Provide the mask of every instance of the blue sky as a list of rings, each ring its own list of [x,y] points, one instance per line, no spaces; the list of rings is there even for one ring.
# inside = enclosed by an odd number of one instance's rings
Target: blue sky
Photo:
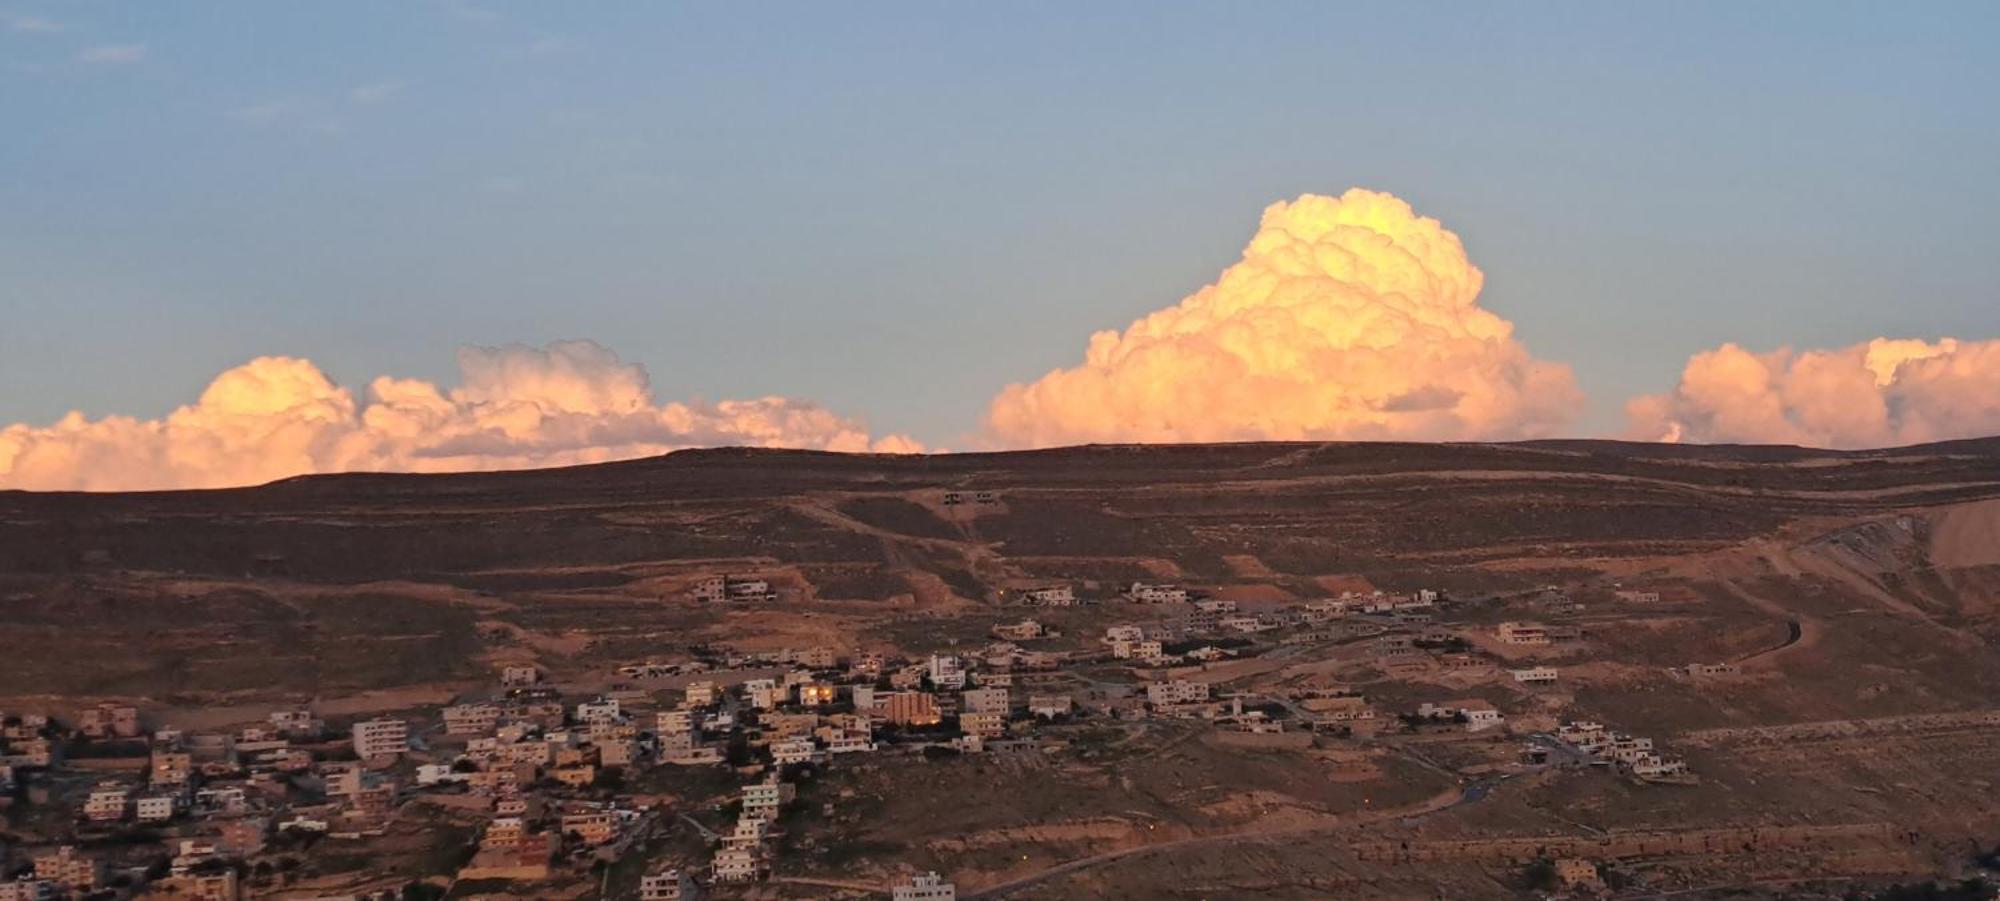
[[[213,374],[261,353],[306,356],[354,388],[381,373],[452,382],[455,346],[589,337],[648,367],[660,398],[799,395],[933,443],[971,430],[996,388],[1078,361],[1087,336],[1178,300],[1234,261],[1270,201],[1361,186],[1396,193],[1461,235],[1488,280],[1483,304],[1511,320],[1535,356],[1572,363],[1593,404],[1580,432],[1615,432],[1625,397],[1669,388],[1689,354],[1731,340],[1755,347],[1846,345],[1878,335],[2000,337],[1999,179],[2000,7],[1993,4],[1015,4],[521,5],[497,3],[141,4],[0,1],[0,422],[49,422],[67,411],[156,415],[192,399]]]

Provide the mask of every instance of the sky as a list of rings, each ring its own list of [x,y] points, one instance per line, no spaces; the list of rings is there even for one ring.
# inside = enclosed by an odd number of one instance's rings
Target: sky
[[[1990,3],[1362,4],[515,4],[491,2],[194,5],[0,1],[0,426],[14,423],[12,483],[0,438],[0,487],[211,485],[243,474],[83,480],[78,460],[116,469],[133,450],[84,426],[131,416],[149,460],[178,454],[161,433],[222,374],[263,358],[339,416],[365,419],[378,376],[435,385],[459,444],[495,433],[466,355],[641,381],[616,413],[684,410],[673,437],[890,449],[1263,437],[1532,437],[1549,434],[1858,445],[1929,439],[1955,428],[2000,427],[2000,412],[1969,397],[2000,382],[2000,236],[1990,219],[2000,200],[2000,7]],[[1310,348],[1194,362],[1173,355],[1208,337],[1125,334],[1116,360],[1086,358],[1093,333],[1131,329],[1243,265],[1246,286],[1263,263],[1245,244],[1271,228],[1353,250],[1317,230],[1347,213],[1273,226],[1267,207],[1356,188],[1391,196],[1463,241],[1463,254],[1425,261],[1484,274],[1474,304],[1512,326],[1507,337],[1458,317],[1409,356],[1504,386],[1509,406],[1469,408],[1478,386],[1420,378],[1377,390],[1326,386],[1382,342],[1303,315],[1282,328],[1318,330]],[[1224,377],[1274,385],[1289,407],[1239,416],[1203,383]],[[1881,410],[1850,422],[1810,401],[1845,396],[1827,366],[1879,388]],[[514,464],[611,456],[596,419]],[[1316,310],[1250,294],[1172,327],[1229,329],[1236,303]],[[324,434],[253,475],[327,467]],[[1402,296],[1353,273],[1333,273],[1316,296]],[[1907,371],[1881,373],[1878,338],[1926,341]],[[530,392],[548,414],[606,416],[602,391],[586,403]],[[41,480],[18,478],[31,447],[66,448]],[[1390,413],[1455,397],[1460,406],[1401,425]],[[1327,406],[1374,413],[1365,427],[1302,412]],[[649,433],[614,445],[628,450],[688,442]],[[1193,394],[1208,421],[1162,411]],[[46,431],[74,411],[83,419],[59,442]]]

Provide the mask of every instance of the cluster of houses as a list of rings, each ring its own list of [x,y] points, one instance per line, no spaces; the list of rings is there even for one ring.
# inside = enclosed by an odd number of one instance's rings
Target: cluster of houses
[[[257,854],[285,833],[358,834],[379,826],[395,799],[377,780],[367,778],[358,761],[327,759],[331,742],[323,721],[304,709],[278,709],[263,721],[226,732],[188,733],[168,727],[146,732],[135,706],[106,703],[79,712],[69,728],[42,713],[0,716],[6,789],[0,793],[0,807],[16,802],[74,809],[73,823],[62,841],[28,850],[29,871],[21,878],[0,882],[0,898],[52,899],[91,896],[116,884],[123,893],[144,889],[150,897],[231,900],[242,893],[242,872],[232,863]],[[97,774],[79,790],[69,790],[74,778],[56,778],[58,774]],[[81,850],[83,844],[107,846],[115,850],[105,857]]]
[[[692,601],[702,603],[757,602],[776,602],[780,597],[768,579],[750,576],[719,575],[706,577],[696,581],[688,593]]]
[[[1528,646],[1544,646],[1578,641],[1584,638],[1582,628],[1571,625],[1555,625],[1527,622],[1509,621],[1498,624],[1495,630],[1495,636],[1502,644]]]
[[[1023,646],[1061,636],[1037,618],[995,624],[984,647],[903,657],[822,647],[753,654],[694,647],[690,661],[632,663],[615,669],[622,682],[567,694],[526,663],[500,667],[497,684],[441,709],[434,720],[387,715],[346,722],[336,731],[311,709],[287,708],[229,732],[187,734],[169,727],[147,731],[135,707],[107,703],[78,713],[72,729],[36,713],[0,717],[0,805],[20,795],[38,803],[74,804],[77,838],[143,829],[160,836],[152,859],[127,851],[115,864],[162,890],[219,901],[241,895],[246,861],[287,833],[350,838],[383,834],[404,803],[419,796],[447,797],[484,820],[458,879],[543,880],[623,858],[667,819],[621,790],[627,778],[655,767],[719,767],[739,775],[735,820],[714,830],[709,859],[660,861],[638,884],[642,901],[693,901],[710,885],[762,881],[778,864],[786,812],[798,802],[800,767],[827,766],[851,754],[959,754],[1040,747],[1037,731],[1076,716],[1197,718],[1246,732],[1310,731],[1373,734],[1389,726],[1358,690],[1339,684],[1291,685],[1272,698],[1230,691],[1185,669],[1296,641],[1370,638],[1376,667],[1485,665],[1462,633],[1429,624],[1440,593],[1355,592],[1253,612],[1177,585],[1133,582],[1119,592],[1133,603],[1186,606],[1155,622],[1110,625],[1095,648],[1062,652]],[[37,850],[28,879],[0,882],[0,899],[82,897],[104,883],[114,865],[71,842]],[[1686,764],[1656,754],[1651,741],[1572,721],[1556,737],[1579,753],[1652,781],[1685,776]],[[1413,729],[1482,732],[1507,727],[1506,717],[1489,701],[1466,699],[1423,704],[1400,718]],[[101,768],[68,795],[19,791],[19,782],[59,766],[69,745],[125,754],[134,766]],[[765,578],[717,575],[695,584],[692,595],[707,604],[770,600],[778,595]],[[1137,685],[1101,682],[1077,697],[1053,687],[1077,680],[1062,667],[1107,659],[1131,662]],[[1494,629],[1499,644],[1533,646],[1580,640],[1577,628],[1509,620]],[[920,873],[893,888],[898,901],[951,901],[956,890],[935,873]],[[1079,603],[1069,585],[1044,585],[1017,593],[1022,605],[1057,608]],[[1491,673],[1529,687],[1554,683],[1555,667],[1525,666]],[[1727,675],[1733,666],[1687,666],[1688,677]],[[1260,633],[1283,629],[1282,642],[1257,639]]]
[[[1672,780],[1686,777],[1689,773],[1685,762],[1677,758],[1667,758],[1658,753],[1652,739],[1609,730],[1601,723],[1585,721],[1569,721],[1558,726],[1556,738],[1573,749],[1593,760],[1617,765],[1641,780]]]
[[[245,862],[287,832],[356,839],[382,833],[406,801],[427,794],[485,818],[458,879],[544,880],[563,867],[620,860],[658,824],[661,811],[626,802],[619,790],[628,775],[651,766],[709,765],[762,774],[739,790],[737,820],[717,836],[707,873],[709,883],[754,882],[772,871],[780,814],[797,796],[788,768],[881,749],[877,730],[905,732],[909,749],[942,745],[963,753],[1031,726],[1032,719],[1066,717],[1074,708],[1067,695],[1031,695],[1017,704],[1005,672],[981,675],[976,663],[942,653],[911,662],[864,654],[844,661],[825,647],[744,661],[781,666],[688,680],[674,703],[660,705],[652,691],[617,689],[569,703],[531,667],[504,667],[496,694],[443,707],[433,724],[398,716],[367,717],[336,733],[308,709],[279,709],[260,723],[225,733],[186,734],[170,728],[145,732],[136,707],[108,704],[82,712],[71,729],[41,714],[2,716],[9,785],[27,772],[40,790],[60,782],[42,775],[63,763],[66,746],[97,760],[115,750],[135,765],[101,770],[134,776],[101,779],[76,795],[73,840],[35,852],[26,878],[0,881],[0,899],[84,897],[106,885],[111,866],[80,844],[139,828],[147,840],[122,842],[120,885],[148,885],[151,895],[228,901],[244,894]],[[704,889],[685,861],[644,874],[639,892],[646,901],[690,901]],[[951,899],[955,889],[932,872],[917,875],[895,891],[898,898]],[[30,802],[62,803],[53,792],[29,792]]]
[[[1410,719],[1415,724],[1431,725],[1447,723],[1463,725],[1464,731],[1474,733],[1500,728],[1506,726],[1506,717],[1490,702],[1478,699],[1465,699],[1442,702],[1426,702],[1421,704]]]

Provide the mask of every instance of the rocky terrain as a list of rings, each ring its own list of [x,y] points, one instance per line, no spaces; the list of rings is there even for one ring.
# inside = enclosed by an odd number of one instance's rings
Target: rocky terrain
[[[1845,891],[1846,881],[1960,876],[2000,833],[2000,438],[1873,452],[1564,441],[1517,444],[1266,444],[1084,447],[1034,452],[905,457],[730,449],[570,469],[441,476],[315,476],[238,490],[117,494],[0,493],[0,710],[135,700],[225,722],[223,711],[293,701],[354,713],[434,707],[513,662],[586,683],[623,663],[715,643],[752,651],[820,645],[889,653],[976,647],[994,623],[1019,619],[1018,590],[1059,580],[1100,604],[1033,613],[1066,634],[1059,647],[1088,650],[1107,626],[1151,615],[1112,598],[1129,581],[1180,582],[1255,609],[1358,591],[1444,590],[1451,624],[1504,664],[1560,666],[1559,688],[1536,690],[1434,670],[1393,674],[1343,649],[1285,651],[1214,665],[1206,680],[1270,694],[1321,682],[1356,686],[1385,714],[1446,697],[1483,697],[1509,714],[1513,736],[1382,745],[1241,735],[1178,723],[1080,754],[831,772],[818,790],[850,802],[815,841],[850,852],[802,858],[801,870],[756,891],[807,896],[901,863],[958,874],[961,897],[1502,897],[1523,891],[1522,861],[1563,855],[1594,859],[1693,891]],[[1685,757],[1699,780],[1664,786],[1560,768],[1503,776],[1529,730],[1584,718],[1652,737]],[[777,588],[776,603],[730,607],[689,602],[695,580],[720,573],[755,573]],[[1517,649],[1485,637],[1508,619],[1573,623],[1587,639],[1564,648]],[[1732,663],[1727,677],[1691,679],[1678,667]],[[1557,613],[1534,606],[1549,587],[1573,602]]]

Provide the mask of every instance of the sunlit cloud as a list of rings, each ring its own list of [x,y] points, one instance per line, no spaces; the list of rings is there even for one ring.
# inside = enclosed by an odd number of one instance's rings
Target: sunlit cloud
[[[78,53],[76,59],[82,63],[102,65],[115,65],[134,64],[144,61],[148,56],[148,49],[145,44],[102,44],[85,48]]]
[[[1573,419],[1584,400],[1567,365],[1535,359],[1512,335],[1512,324],[1477,304],[1484,279],[1452,233],[1390,194],[1354,189],[1337,198],[1313,195],[1271,205],[1240,259],[1214,283],[1124,329],[1092,335],[1082,364],[1004,389],[991,403],[984,425],[988,439],[1010,447],[1090,442],[1191,442],[1261,439],[1506,439],[1553,435]]]
[[[2000,433],[2000,341],[1877,339],[1843,348],[1796,351],[1787,347],[1760,354],[1730,343],[1692,356],[1672,392],[1636,398],[1627,403],[1628,437],[1644,440],[1704,442],[1778,443],[1837,448],[1885,447]]]
[[[260,357],[216,376],[197,401],[156,420],[113,415],[93,420],[76,411],[48,426],[17,424],[0,428],[0,488],[110,490],[216,487],[255,484],[298,474],[355,471],[439,472],[539,467],[637,458],[692,446],[734,445],[896,453],[920,452],[923,446],[904,436],[873,437],[864,425],[802,400],[777,396],[716,402],[656,402],[645,370],[592,341],[559,341],[543,346],[465,347],[459,352],[460,384],[448,389],[424,380],[380,377],[369,383],[364,400],[336,383],[308,359]]]

